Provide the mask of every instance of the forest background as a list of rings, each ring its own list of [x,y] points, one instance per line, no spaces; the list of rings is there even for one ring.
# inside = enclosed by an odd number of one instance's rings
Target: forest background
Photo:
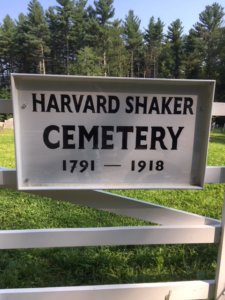
[[[130,10],[123,20],[115,19],[115,9],[112,0],[95,0],[92,5],[87,5],[87,0],[56,0],[57,6],[51,6],[45,11],[38,0],[31,0],[28,5],[27,14],[21,13],[15,21],[7,14],[0,25],[0,98],[10,98],[10,76],[11,72],[24,73],[57,74],[78,75],[128,77],[155,78],[206,79],[213,79],[217,81],[215,100],[225,102],[225,43],[224,8],[216,2],[206,6],[204,11],[199,13],[199,19],[190,30],[188,34],[183,33],[182,19],[175,19],[166,30],[162,19],[149,16],[149,24],[145,30],[140,27],[141,21],[134,11]]]

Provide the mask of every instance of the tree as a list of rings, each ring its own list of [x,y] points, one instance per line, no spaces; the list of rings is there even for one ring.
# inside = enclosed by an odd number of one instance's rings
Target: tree
[[[36,63],[37,72],[40,73],[45,74],[46,72],[46,66],[45,57],[48,55],[49,51],[48,45],[50,36],[49,33],[48,25],[46,21],[43,8],[40,3],[36,0],[31,0],[29,4],[28,5],[28,15],[27,19],[28,27],[28,35],[27,35],[31,49],[32,49],[31,54],[33,56],[34,60]]]
[[[94,35],[96,39],[95,42],[95,51],[99,53],[99,54],[102,58],[103,68],[103,72],[106,77],[108,74],[108,70],[107,51],[109,47],[109,38],[111,30],[111,19],[114,15],[115,14],[115,10],[113,7],[113,0],[95,0],[94,3],[95,6],[93,11],[95,18],[93,19],[95,24],[94,23],[94,27],[96,31]],[[96,44],[96,40],[98,41]]]
[[[93,48],[88,47],[84,47],[78,51],[77,56],[76,62],[72,65],[70,67],[70,74],[76,74],[90,76],[97,76],[102,74],[101,64],[100,63],[100,59],[96,54]]]
[[[199,18],[199,22],[195,23],[194,29],[196,36],[202,43],[201,52],[205,67],[205,78],[212,78],[216,79],[217,75],[217,64],[219,63],[218,58],[218,45],[220,37],[220,33],[221,33],[220,29],[222,25],[224,15],[224,11],[222,7],[218,3],[214,3],[210,6],[208,5],[203,12],[200,13]]]
[[[1,82],[1,86],[4,86],[9,84],[9,76],[11,72],[15,71],[15,64],[14,45],[15,30],[16,30],[15,24],[8,14],[4,19],[3,22],[2,26],[0,28],[0,66]]]
[[[27,18],[28,17],[21,13],[18,18],[17,22],[16,23],[16,29],[14,41],[15,53],[16,67],[17,72],[28,73],[35,73],[36,71],[36,65],[33,61],[32,50],[31,45],[29,41],[29,37],[28,33],[29,31],[27,19]]]
[[[94,3],[95,7],[94,11],[99,24],[103,26],[111,24],[109,22],[110,19],[114,17],[115,13],[115,9],[113,7],[113,0],[95,0]]]
[[[206,34],[214,31],[221,27],[222,23],[223,23],[224,11],[223,7],[217,3],[216,2],[211,5],[212,6],[207,5],[204,11],[199,14],[199,22],[196,23],[194,27],[195,27],[196,31],[201,32]]]
[[[20,14],[18,20],[16,24],[16,31],[14,39],[15,53],[17,64],[17,72],[36,73],[46,73],[46,65],[45,58],[48,54],[49,50],[48,46],[49,40],[49,32],[43,9],[39,2],[36,0],[31,0],[28,6],[28,15]]]
[[[125,44],[129,54],[130,66],[130,71],[129,73],[130,77],[138,76],[140,75],[140,71],[141,55],[143,48],[143,38],[142,34],[140,30],[140,23],[141,23],[140,19],[136,16],[134,14],[133,10],[130,10],[125,18],[124,27],[124,36]]]
[[[185,36],[184,41],[184,61],[185,73],[185,77],[189,79],[197,79],[204,78],[204,69],[203,56],[202,54],[204,50],[204,44],[203,44],[201,39],[197,36],[195,31],[192,28],[189,32],[189,35]]]
[[[50,7],[47,12],[47,19],[50,31],[50,45],[51,51],[50,55],[51,59],[51,72],[61,74],[69,74],[69,65],[71,60],[72,62],[75,58],[75,47],[73,39],[74,38],[71,34],[73,23],[72,19],[74,11],[74,1],[70,0],[57,0],[58,5],[54,7]]]
[[[218,50],[219,54],[218,54],[217,73],[217,78],[216,97],[216,101],[221,101],[225,102],[225,59],[225,27],[221,27],[223,28],[220,28],[220,37],[218,45]]]
[[[148,27],[145,31],[144,37],[145,45],[145,77],[157,77],[158,75],[158,60],[162,49],[162,45],[163,39],[164,38],[163,31],[164,25],[162,21],[158,18],[157,22],[155,22],[154,17],[151,17],[149,22]]]
[[[86,46],[87,46],[86,39],[88,22],[89,22],[87,10],[86,8],[87,0],[77,0],[73,9],[73,13],[71,17],[72,24],[71,29],[71,35],[70,33],[71,39],[71,44],[73,44],[73,48],[75,56],[75,60],[76,59],[76,55],[78,52],[80,50]]]
[[[224,8],[217,3],[206,6],[204,11],[199,14],[199,20],[190,31],[188,35],[183,35],[182,21],[178,19],[170,24],[166,36],[163,32],[164,24],[160,19],[150,18],[148,26],[143,33],[140,28],[141,21],[131,9],[123,21],[114,19],[115,13],[112,0],[94,0],[92,5],[87,6],[88,0],[56,0],[56,6],[49,7],[45,14],[38,0],[30,0],[27,15],[21,14],[15,22],[7,15],[0,26],[0,83],[7,89],[9,85],[9,76],[11,72],[67,74],[99,75],[112,76],[186,78],[211,78],[217,80],[216,99],[221,100],[225,99],[224,93],[225,85],[225,43]]]
[[[119,77],[126,76],[128,72],[128,66],[127,53],[122,37],[122,33],[123,31],[121,25],[121,21],[119,20],[114,20],[114,21],[109,31],[109,37],[107,53],[108,61],[108,71],[107,71],[110,76],[117,76]]]
[[[170,64],[171,72],[171,77],[176,78],[182,78],[183,76],[182,63],[183,65],[183,39],[182,35],[183,29],[180,19],[178,19],[171,23],[172,24],[168,27],[167,38],[167,43],[168,43],[171,55],[170,59],[171,61],[171,66]]]

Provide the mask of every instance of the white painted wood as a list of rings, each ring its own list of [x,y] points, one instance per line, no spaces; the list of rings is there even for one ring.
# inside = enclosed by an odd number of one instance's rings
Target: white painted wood
[[[3,300],[73,300],[138,300],[162,300],[166,299],[173,300],[183,300],[212,299],[214,291],[214,281],[185,281],[183,282],[151,283],[137,284],[110,285],[96,286],[68,287],[46,288],[22,289],[12,289],[0,290],[0,299]]]
[[[213,167],[208,166],[206,169],[205,178],[205,183],[225,183],[225,166],[221,167],[217,167],[211,166]]]
[[[3,187],[15,189],[17,189],[17,185],[16,170],[14,169],[9,169],[0,167],[0,188]]]
[[[216,284],[215,299],[218,300],[225,300],[225,196],[224,198],[224,202],[222,216],[222,224],[220,241],[218,254],[217,265],[216,280]]]
[[[206,167],[205,178],[205,183],[225,183],[225,166],[208,166]],[[15,169],[11,170],[13,169],[1,168],[0,166],[0,172],[6,171],[4,172],[6,173],[1,175],[5,177],[5,185],[9,186],[16,187],[16,171]],[[4,184],[3,183],[3,181],[1,179],[0,185]]]
[[[92,228],[47,229],[21,230],[0,230],[0,249],[38,248],[59,247],[95,246],[111,245],[145,245],[168,244],[218,243],[220,235],[220,226],[197,225],[199,226],[167,226],[150,226],[116,227]]]
[[[225,103],[218,102],[214,102],[212,108],[212,116],[225,116]]]
[[[75,204],[88,206],[97,209],[106,211],[120,215],[133,217],[154,223],[164,225],[179,225],[177,224],[186,225],[207,225],[220,224],[217,220],[178,210],[138,200],[123,196],[121,196],[103,191],[93,191],[89,190],[75,191],[61,190],[63,191],[30,191],[34,194],[47,197],[61,201],[68,201]],[[16,170],[0,170],[0,186],[8,187],[16,189]]]
[[[47,191],[43,191],[40,193],[35,191],[35,194],[41,195],[53,198],[58,200],[62,199],[77,204],[83,205],[121,215],[132,217],[158,224],[165,225],[174,225],[183,224],[181,225],[190,224],[197,225],[207,224],[209,225],[218,224],[217,220],[212,219],[170,208],[169,208],[148,202],[137,200],[131,198],[110,193],[101,191],[78,191],[77,193],[68,191],[53,191],[55,192]]]
[[[1,249],[44,247],[80,246],[130,244],[147,244],[196,243],[220,243],[220,249],[218,257],[218,267],[216,279],[216,292],[215,288],[215,281],[198,281],[163,283],[136,284],[77,287],[43,288],[29,289],[8,289],[0,290],[0,300],[72,300],[116,300],[143,300],[150,299],[154,300],[211,299],[215,295],[215,300],[225,300],[223,293],[225,286],[225,240],[224,236],[225,208],[223,214],[222,235],[220,223],[216,220],[140,201],[100,191],[57,191],[53,192],[41,191],[36,194],[87,206],[120,214],[139,218],[160,224],[173,226],[104,228],[28,230],[0,231],[0,241]],[[205,183],[225,183],[225,167],[206,167]],[[0,187],[17,188],[16,171],[12,170],[0,169]],[[12,113],[12,101],[0,100],[0,113]],[[213,106],[213,114],[216,115],[215,110]],[[213,226],[203,226],[209,223]],[[179,224],[183,226],[174,226]]]

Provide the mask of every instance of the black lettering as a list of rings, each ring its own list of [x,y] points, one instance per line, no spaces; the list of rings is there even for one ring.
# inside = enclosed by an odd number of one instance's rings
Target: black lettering
[[[140,97],[138,96],[137,95],[136,100],[135,113],[138,114],[140,113],[140,108],[144,109],[143,110],[143,112],[141,113],[146,114],[147,110],[147,97],[144,97],[143,102],[140,101]]]
[[[134,109],[133,107],[133,103],[132,102],[134,101],[133,97],[129,96],[126,98],[126,102],[127,108],[125,110],[126,113],[132,113]]]
[[[162,97],[162,109],[161,113],[164,114],[172,114],[171,110],[170,110],[169,106],[173,98],[174,97],[170,97],[167,99],[166,97]]]
[[[167,127],[167,128],[169,131],[170,135],[172,139],[172,145],[171,150],[177,150],[177,147],[178,139],[181,133],[184,128],[185,127],[178,127],[177,133],[174,133],[173,127]]]
[[[38,111],[37,109],[37,105],[38,103],[41,107],[41,112],[45,112],[45,94],[40,94],[41,98],[39,101],[36,97],[36,93],[32,93],[33,107],[33,112],[37,112]]]
[[[69,142],[74,140],[74,134],[70,134],[69,131],[73,131],[74,133],[75,129],[75,126],[73,125],[62,125],[63,131],[63,149],[75,149],[76,147],[74,143],[69,143]]]
[[[181,107],[183,98],[181,97],[175,97],[174,100],[174,114],[181,114],[182,112]]]
[[[116,96],[109,96],[109,100],[108,100],[109,102],[108,113],[117,113],[119,109],[120,105],[120,102],[118,97]]]
[[[122,145],[121,149],[124,150],[124,149],[128,149],[127,145],[128,143],[128,134],[129,132],[133,132],[133,127],[131,126],[118,126],[117,128],[117,132],[121,132],[122,134]]]
[[[91,110],[92,113],[95,113],[95,109],[92,97],[91,95],[87,95],[86,101],[85,104],[83,111],[85,113],[88,111],[86,110]]]
[[[147,137],[147,135],[142,133],[144,132],[148,132],[148,127],[146,126],[137,126],[136,129],[136,144],[135,149],[141,150],[146,149],[147,149],[147,144],[142,145],[142,141],[146,141]]]
[[[63,94],[61,96],[61,112],[65,112],[65,110],[66,108],[68,112],[72,113],[72,111],[70,105],[71,100],[69,95]]]
[[[154,110],[156,114],[160,114],[159,106],[158,105],[158,101],[157,97],[153,97],[151,103],[148,113],[148,114],[152,114],[153,112]]]
[[[156,150],[156,143],[158,142],[160,145],[161,149],[166,150],[167,150],[167,148],[164,143],[165,133],[165,129],[163,127],[155,126],[157,127],[152,127],[151,144],[150,149],[152,150]]]
[[[74,107],[76,112],[79,113],[80,111],[81,105],[83,100],[83,96],[85,95],[80,95],[78,100],[76,96],[77,95],[72,95]]]
[[[101,112],[101,108],[102,108],[102,112],[107,113],[106,106],[107,101],[105,97],[101,95],[97,95],[97,113],[100,113]]]
[[[93,126],[91,130],[88,132],[85,127],[86,126],[78,126],[79,130],[79,149],[85,149],[85,141],[86,139],[89,143],[92,139],[92,149],[99,149],[98,146],[98,130],[99,126]]]
[[[58,106],[57,100],[55,94],[51,94],[49,100],[48,105],[46,111],[46,112],[50,112],[53,108],[56,112],[60,112],[60,110]]]
[[[193,114],[193,108],[192,110],[193,103],[193,99],[189,97],[185,97],[184,100],[184,108],[183,113],[184,115],[188,113],[187,112],[188,110],[189,114]]]
[[[54,125],[48,125],[50,126],[46,127],[43,133],[43,140],[45,145],[50,149],[55,149],[59,148],[60,144],[60,142],[58,141],[54,143],[50,141],[50,133],[53,131],[60,132],[60,130],[58,126]]]
[[[102,148],[100,149],[113,149],[114,147],[115,146],[111,143],[110,145],[108,142],[113,140],[113,135],[108,133],[109,132],[114,132],[114,126],[102,126]]]

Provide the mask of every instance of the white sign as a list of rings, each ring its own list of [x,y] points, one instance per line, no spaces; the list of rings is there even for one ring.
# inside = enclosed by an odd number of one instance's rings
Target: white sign
[[[165,188],[198,188],[203,185],[207,151],[208,136],[214,87],[214,81],[188,81],[100,78],[61,76],[19,75],[15,73],[12,78],[16,140],[18,187],[22,189],[90,189]]]

